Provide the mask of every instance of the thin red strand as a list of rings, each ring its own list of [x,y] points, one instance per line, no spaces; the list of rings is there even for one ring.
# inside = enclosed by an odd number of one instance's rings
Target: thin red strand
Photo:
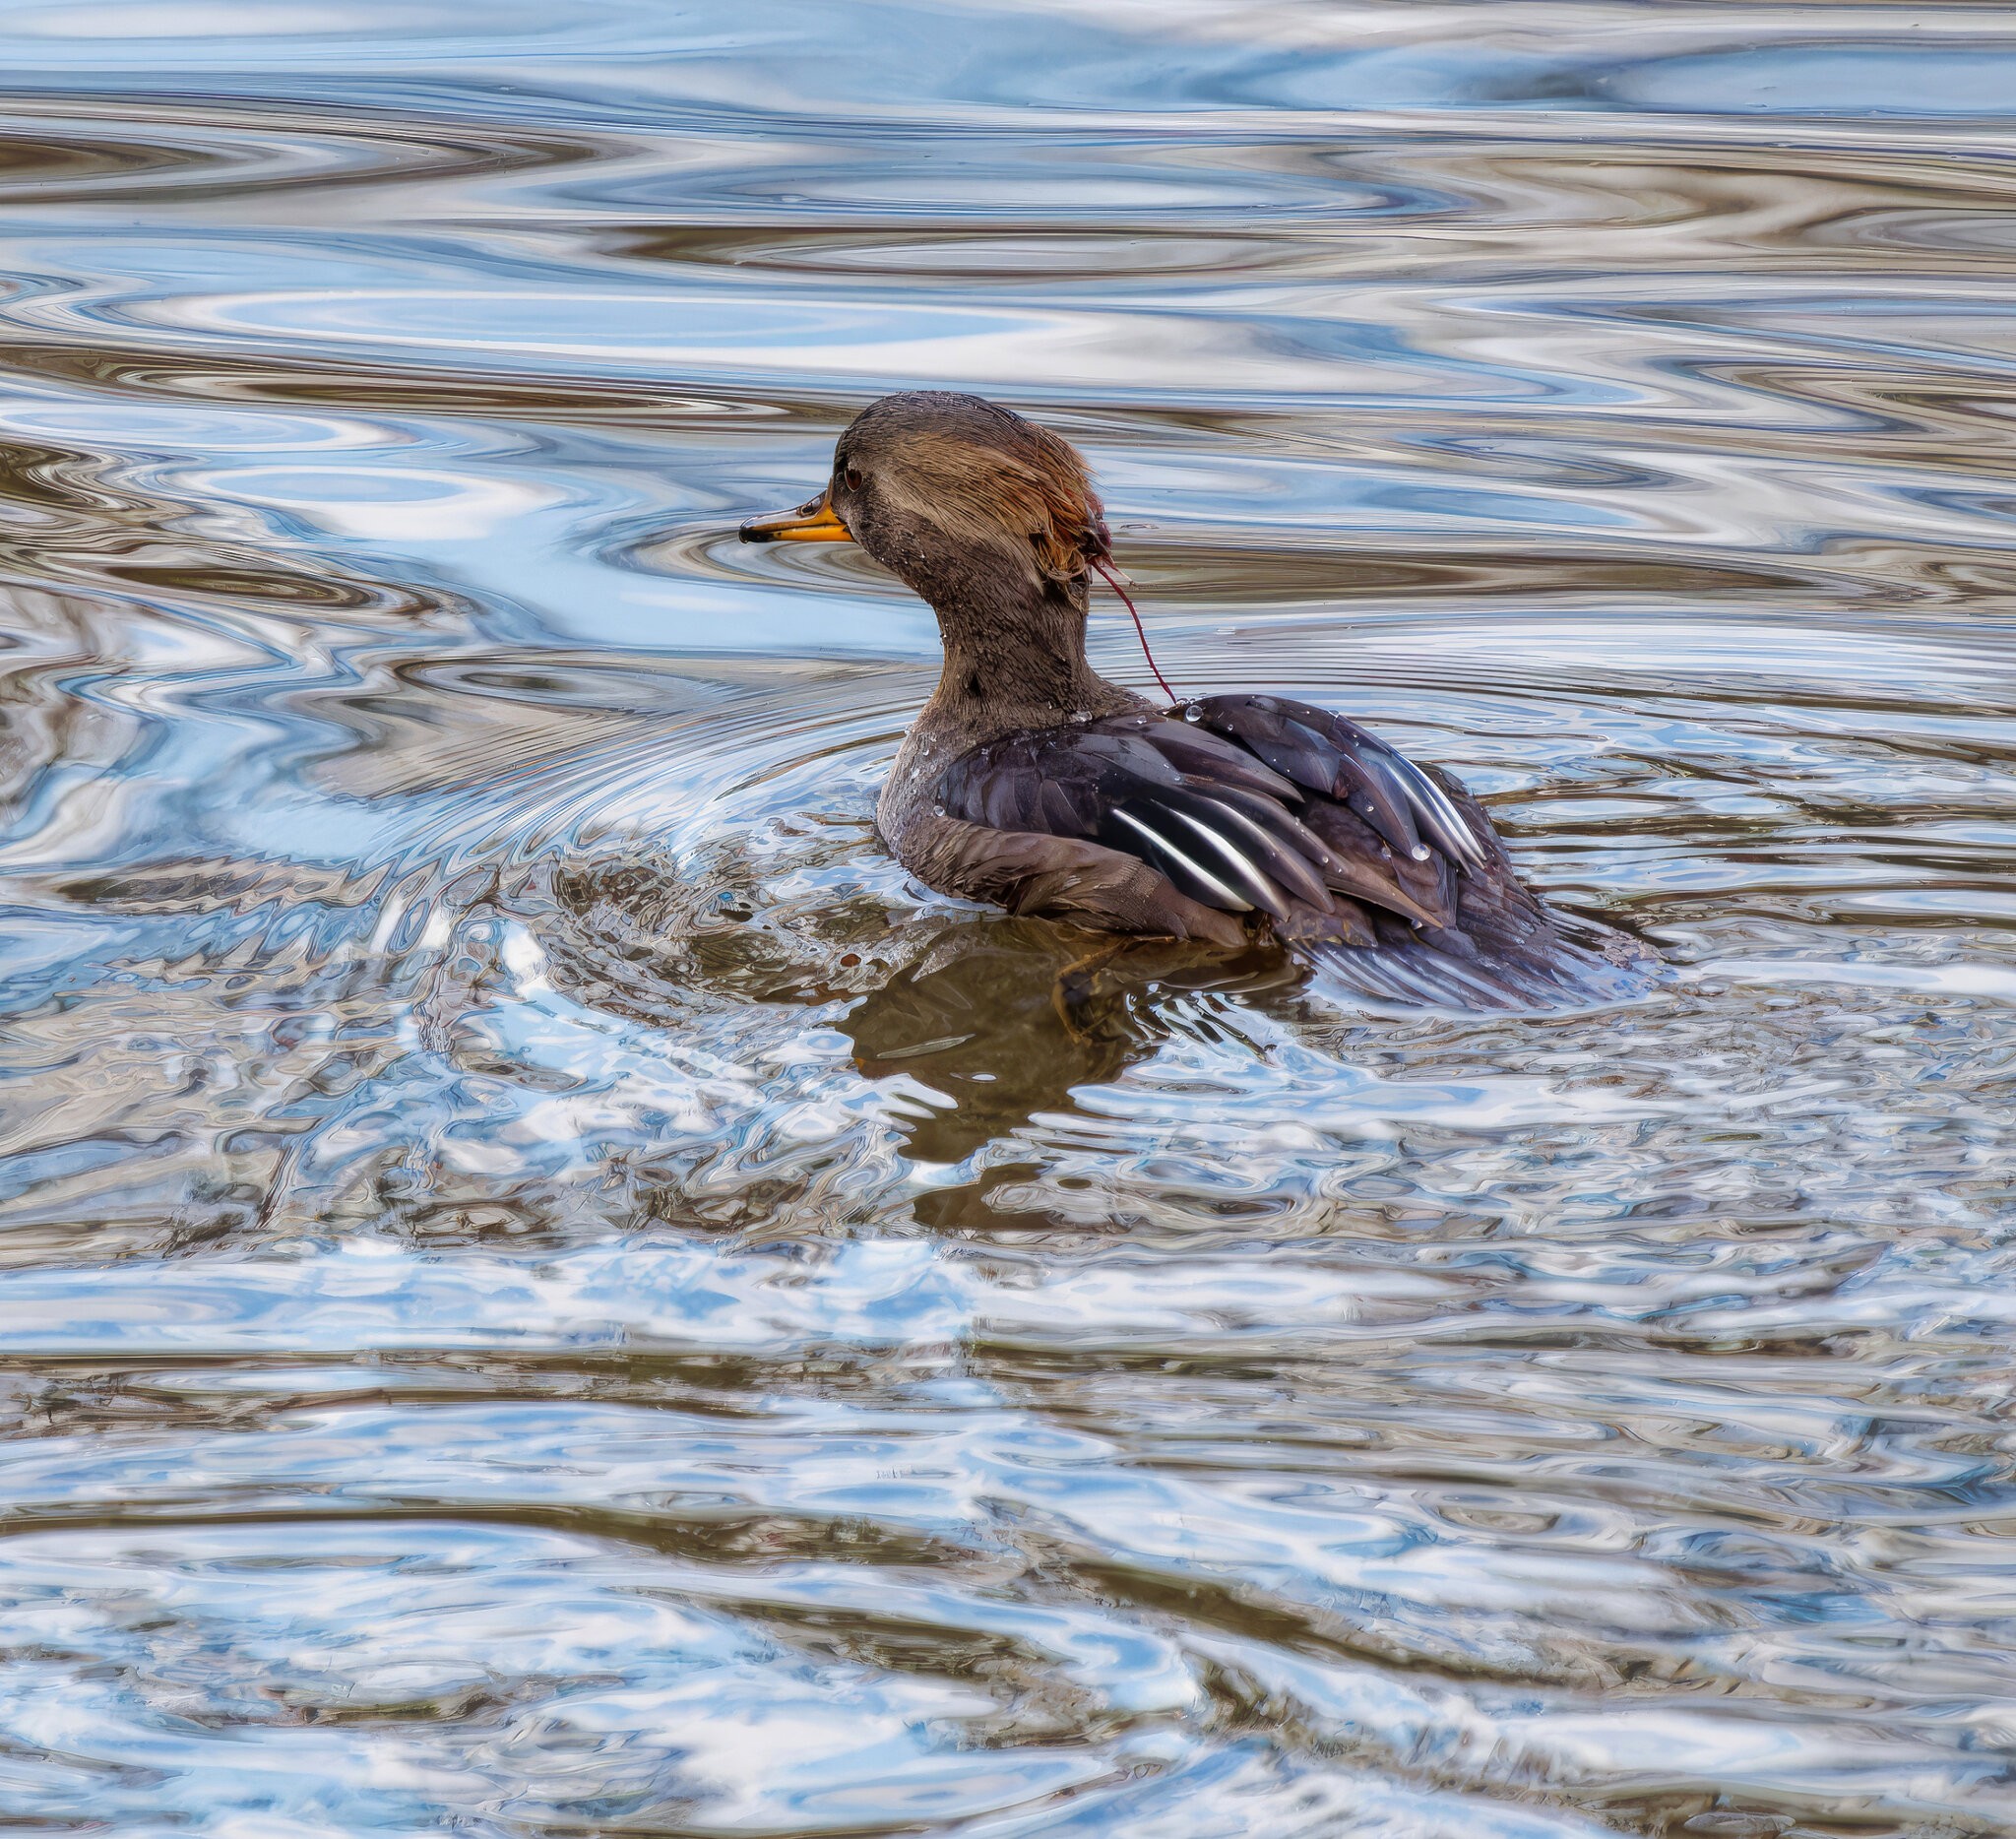
[[[1165,694],[1172,704],[1179,700],[1161,671],[1154,658],[1141,617],[1129,596],[1103,558],[1096,555],[1087,558],[1121,600],[1131,616],[1149,667]]]

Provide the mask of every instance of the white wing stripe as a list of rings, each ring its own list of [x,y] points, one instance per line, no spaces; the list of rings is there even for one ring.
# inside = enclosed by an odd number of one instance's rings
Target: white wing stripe
[[[1112,817],[1139,833],[1179,862],[1231,911],[1249,912],[1254,904],[1202,864],[1168,838],[1130,812],[1116,807],[1111,812]]]
[[[1244,811],[1218,796],[1206,796],[1206,802],[1259,843],[1266,854],[1265,866],[1275,885],[1324,912],[1335,911],[1316,866],[1330,856],[1317,839],[1285,813],[1287,821],[1308,838],[1308,843],[1319,856],[1312,861],[1306,852],[1293,851],[1283,838],[1272,835]],[[1290,887],[1280,861],[1301,865],[1305,879],[1300,886]]]
[[[1446,829],[1457,844],[1457,852],[1463,859],[1475,865],[1480,865],[1485,858],[1468,823],[1433,779],[1411,761],[1396,755],[1407,769],[1402,782],[1411,804],[1439,828]]]
[[[1261,906],[1281,917],[1286,917],[1287,905],[1280,892],[1259,865],[1244,855],[1235,843],[1188,811],[1173,808],[1170,813],[1213,847],[1245,885],[1252,904]]]

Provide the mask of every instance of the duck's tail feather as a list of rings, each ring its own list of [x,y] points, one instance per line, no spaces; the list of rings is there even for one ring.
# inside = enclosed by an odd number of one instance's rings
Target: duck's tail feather
[[[1408,925],[1378,921],[1379,941],[1369,947],[1322,937],[1295,939],[1293,946],[1319,973],[1319,986],[1383,1007],[1451,1009],[1468,1012],[1541,1013],[1605,1005],[1644,997],[1659,982],[1660,962],[1652,950],[1628,935],[1593,921],[1548,911],[1549,925],[1517,953],[1475,950],[1458,957]]]

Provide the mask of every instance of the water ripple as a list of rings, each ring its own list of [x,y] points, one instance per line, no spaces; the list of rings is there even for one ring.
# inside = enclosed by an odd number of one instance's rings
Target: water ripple
[[[2014,1824],[2007,1410],[2016,1010],[2009,140],[2016,37],[1989,9],[1543,3],[1328,8],[1058,1],[655,8],[19,0],[0,136],[0,1615],[8,1634],[0,1821],[131,1832],[1101,1835],[1100,1839],[1984,1836]],[[742,548],[739,517],[804,495],[860,402],[916,383],[978,386],[1041,414],[1088,451],[1173,681],[1317,694],[1465,776],[1549,896],[1657,938],[1675,971],[1643,1001],[1544,1020],[1371,1015],[1282,962],[1144,951],[1068,1032],[1049,999],[1068,939],[925,895],[873,843],[873,794],[935,658],[930,617],[856,552]],[[1098,620],[1101,665],[1144,677],[1123,620]]]

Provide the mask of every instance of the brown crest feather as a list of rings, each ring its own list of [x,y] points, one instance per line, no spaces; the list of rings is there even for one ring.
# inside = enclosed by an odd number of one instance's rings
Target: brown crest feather
[[[1016,438],[980,449],[961,431],[926,427],[911,432],[904,444],[907,495],[950,534],[1005,529],[1028,539],[1040,572],[1052,580],[1067,584],[1088,573],[1088,556],[1106,551],[1102,510],[1078,452],[1058,436],[1017,417]]]

